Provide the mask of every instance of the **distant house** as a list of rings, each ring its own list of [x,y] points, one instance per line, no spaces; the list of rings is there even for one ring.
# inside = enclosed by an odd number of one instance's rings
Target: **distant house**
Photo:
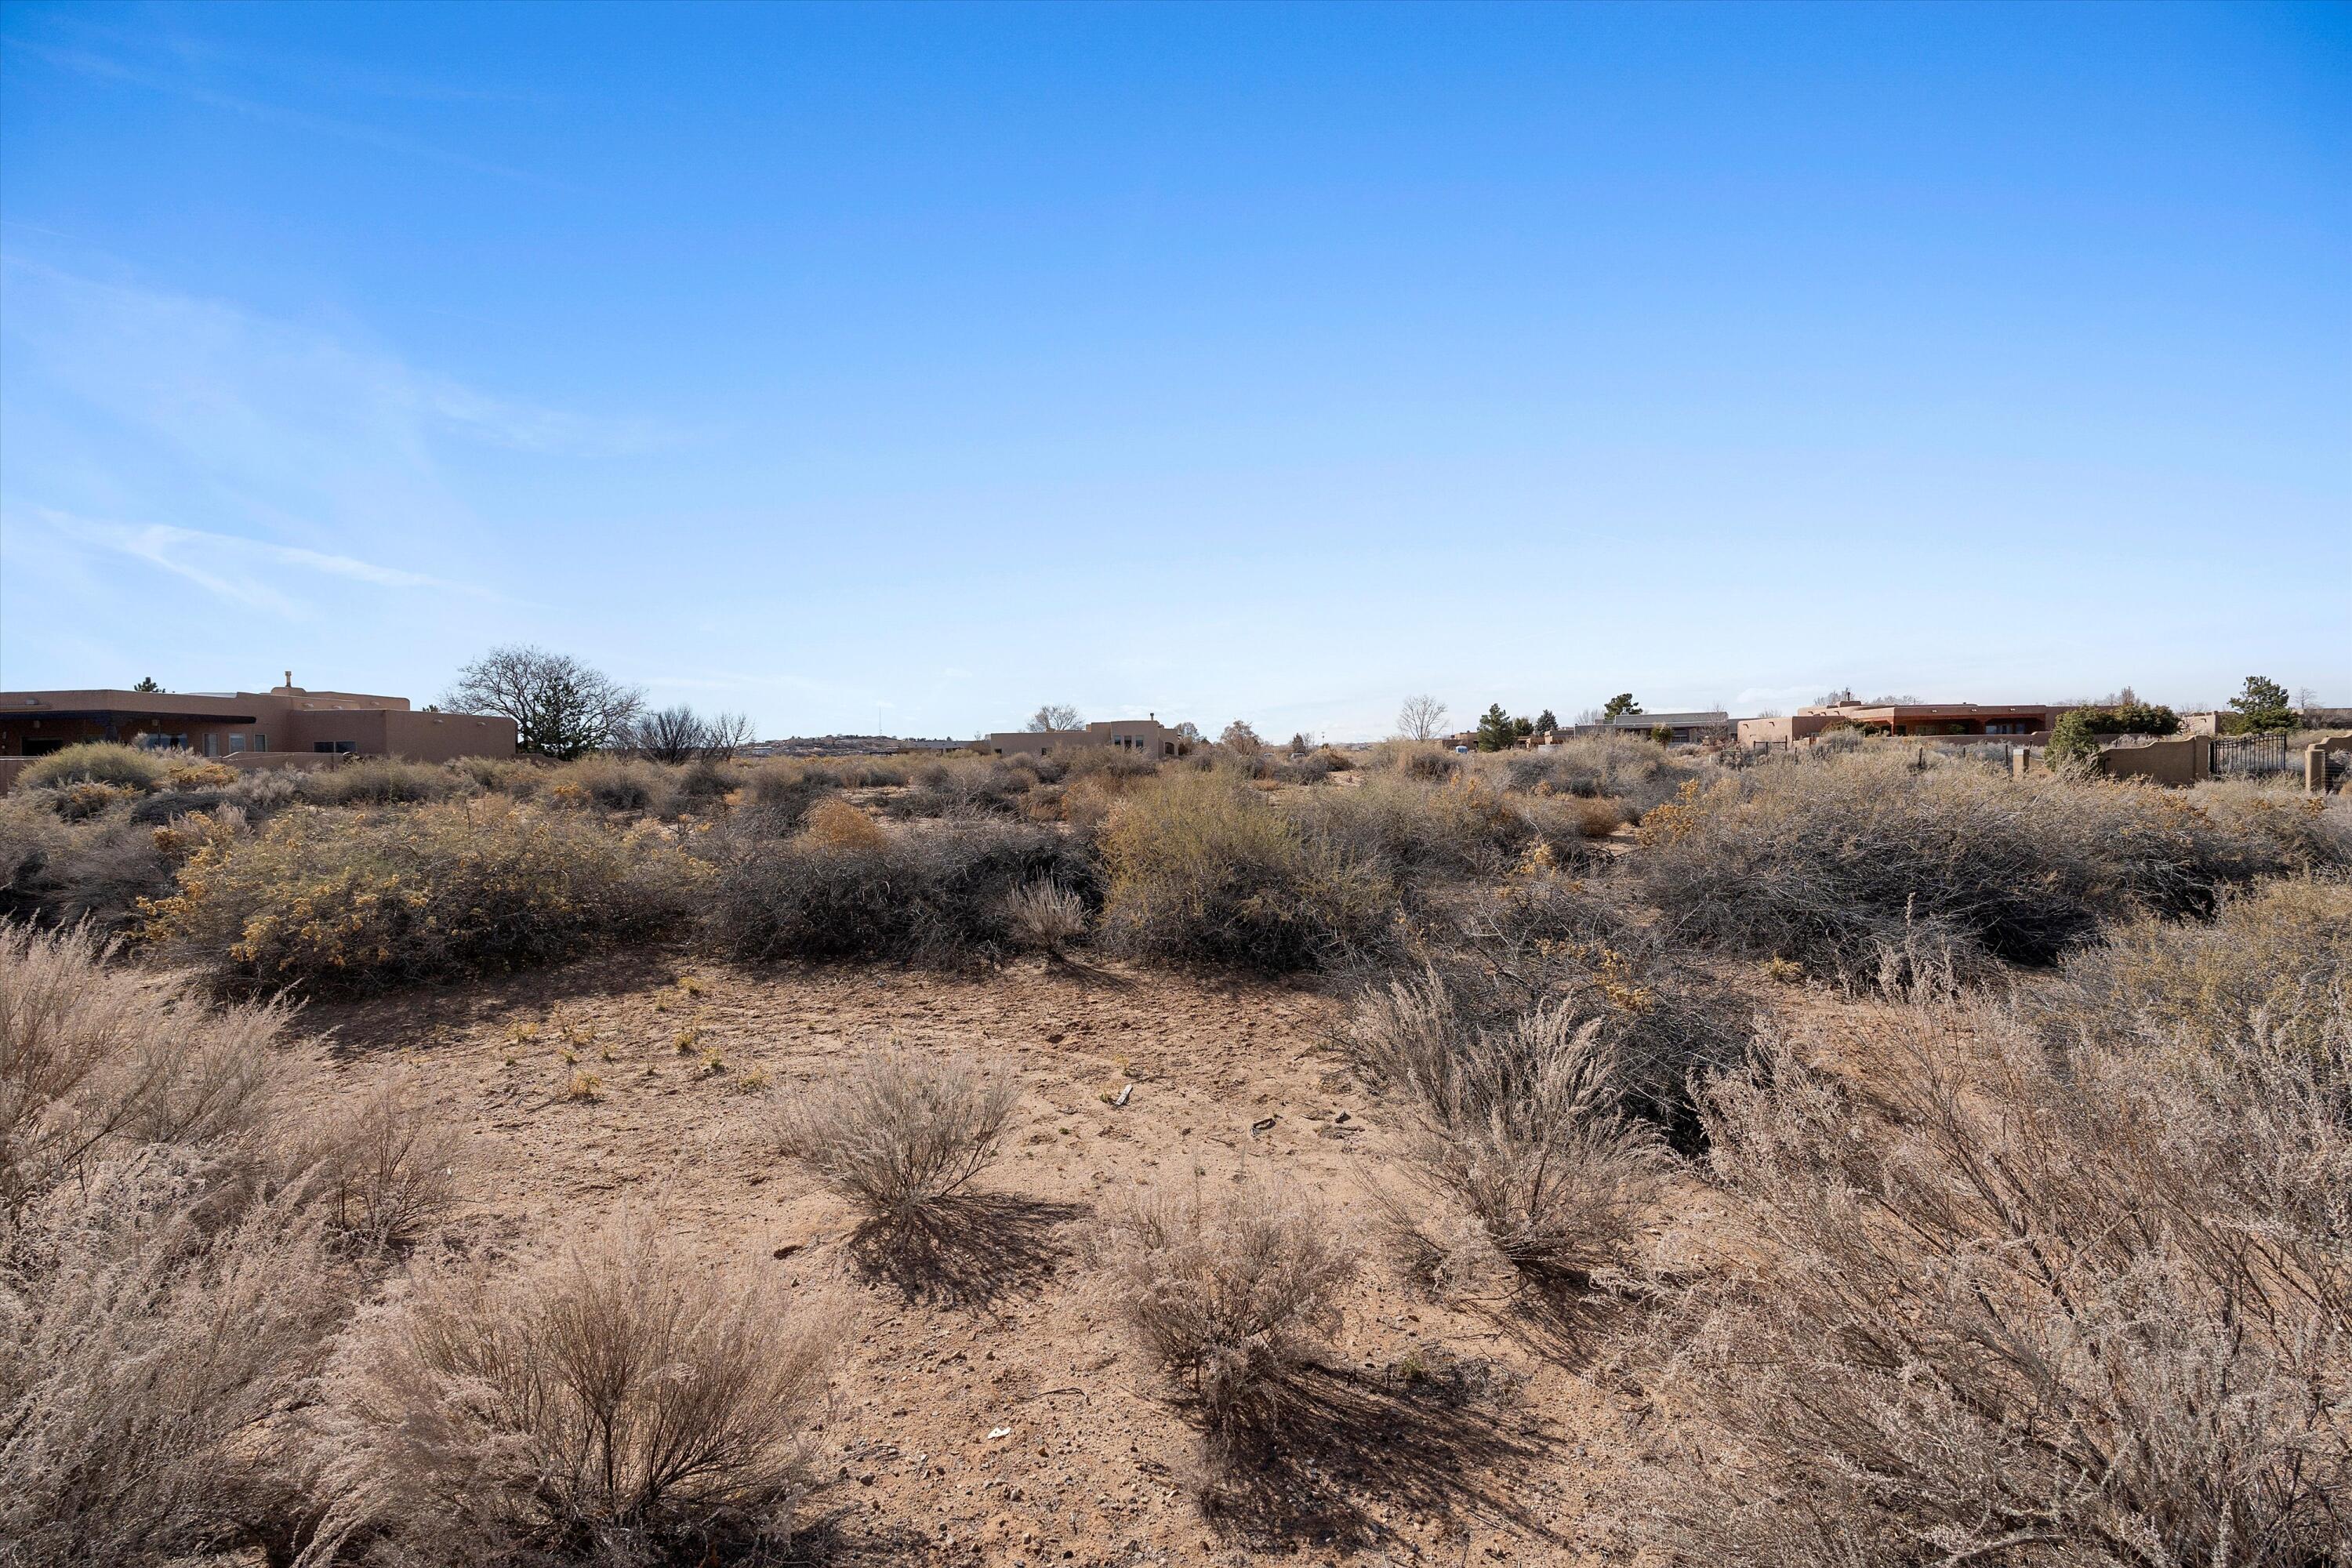
[[[1793,715],[1739,720],[1737,732],[1741,742],[1786,744],[1809,742],[1825,731],[1851,728],[1907,737],[2005,737],[2025,743],[2045,740],[2064,708],[2042,704],[1996,704],[1842,703],[1800,708]]]
[[[1077,731],[1030,731],[993,732],[976,744],[979,751],[1000,756],[1064,754],[1081,748],[1105,747],[1155,759],[1177,756],[1186,743],[1177,731],[1159,723],[1154,716],[1142,721],[1125,720],[1091,722]]]
[[[1648,736],[1663,727],[1671,732],[1671,740],[1677,744],[1702,741],[1729,727],[1728,713],[1720,710],[1651,713],[1630,713],[1594,722],[1577,724],[1570,732],[1577,734],[1620,733]]]
[[[287,683],[264,692],[173,693],[110,689],[0,692],[0,758],[37,757],[80,742],[104,741],[152,747],[179,747],[234,763],[267,765],[297,754],[393,754],[431,762],[477,755],[512,756],[517,749],[517,725],[508,717],[413,710],[406,698],[307,689],[291,685],[289,670]]]

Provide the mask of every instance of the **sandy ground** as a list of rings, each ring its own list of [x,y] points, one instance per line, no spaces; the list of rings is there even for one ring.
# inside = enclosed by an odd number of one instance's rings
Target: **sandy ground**
[[[1374,1186],[1420,1204],[1390,1168],[1391,1111],[1356,1082],[1328,1040],[1340,1006],[1307,989],[1037,962],[972,978],[862,966],[742,971],[652,950],[507,980],[308,1009],[300,1026],[328,1033],[343,1072],[388,1072],[478,1142],[456,1233],[472,1245],[528,1245],[565,1222],[646,1204],[709,1256],[749,1255],[797,1286],[846,1290],[856,1318],[820,1444],[829,1484],[810,1504],[795,1554],[811,1563],[1237,1563],[1283,1557],[1316,1562],[1570,1564],[1609,1561],[1593,1514],[1615,1458],[1639,1441],[1643,1401],[1591,1363],[1597,1326],[1540,1321],[1506,1303],[1443,1305],[1407,1285],[1389,1260]],[[1238,1475],[1202,1506],[1196,1434],[1171,1387],[1139,1361],[1090,1288],[1076,1247],[1098,1201],[1139,1182],[1226,1183],[1246,1165],[1276,1172],[1324,1195],[1359,1237],[1365,1260],[1324,1371],[1273,1461]],[[853,1242],[856,1215],[775,1155],[768,1126],[785,1097],[862,1048],[893,1036],[908,1046],[1014,1062],[1025,1088],[1006,1155],[981,1178],[971,1239],[915,1268],[874,1268]],[[578,1073],[602,1079],[593,1100],[566,1096]]]

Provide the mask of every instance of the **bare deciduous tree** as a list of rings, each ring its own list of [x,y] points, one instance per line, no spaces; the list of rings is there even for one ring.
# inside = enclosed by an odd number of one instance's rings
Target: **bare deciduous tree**
[[[682,763],[693,758],[702,747],[706,724],[690,706],[679,705],[643,714],[631,728],[630,740],[634,748],[650,760],[667,763]]]
[[[647,759],[675,765],[699,757],[716,761],[730,760],[751,737],[750,720],[740,713],[721,712],[705,720],[688,705],[679,705],[641,715],[629,729],[628,743]]]
[[[1422,694],[1407,698],[1401,708],[1397,721],[1400,733],[1404,739],[1419,742],[1433,741],[1444,733],[1444,725],[1448,710],[1446,704],[1433,695]]]
[[[1221,734],[1220,743],[1244,755],[1253,755],[1264,751],[1264,742],[1245,721],[1237,719],[1230,723]]]
[[[717,761],[731,760],[739,749],[750,743],[755,738],[751,721],[744,713],[721,711],[706,722],[701,752],[707,758]]]
[[[443,700],[443,707],[458,712],[499,714],[516,721],[520,751],[566,760],[626,741],[645,703],[642,690],[621,683],[573,658],[526,645],[508,645],[493,649],[464,668]]]
[[[1034,732],[1064,732],[1080,730],[1084,727],[1084,721],[1076,707],[1064,703],[1048,703],[1041,706],[1027,722],[1026,729]]]

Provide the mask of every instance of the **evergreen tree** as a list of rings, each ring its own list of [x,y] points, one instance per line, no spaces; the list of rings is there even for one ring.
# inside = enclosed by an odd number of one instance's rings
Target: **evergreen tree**
[[[1644,711],[1630,692],[1617,694],[1608,700],[1602,710],[1603,722],[1612,721],[1621,717],[1640,715]]]
[[[2243,730],[2249,732],[2284,732],[2294,729],[2296,721],[2288,692],[2282,685],[2263,676],[2248,676],[2239,695],[2230,700],[2230,706],[2242,716]]]

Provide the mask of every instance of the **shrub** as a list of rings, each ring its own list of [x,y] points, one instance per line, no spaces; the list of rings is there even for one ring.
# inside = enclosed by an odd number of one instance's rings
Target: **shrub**
[[[87,820],[61,820],[41,795],[17,793],[0,799],[0,918],[68,926],[87,921],[107,932],[124,930],[135,921],[139,900],[170,890],[174,859],[157,843],[154,830],[118,810]]]
[[[1081,850],[1053,829],[990,819],[947,821],[916,829],[886,829],[845,803],[827,803],[812,820],[834,825],[778,844],[757,832],[737,831],[721,843],[722,865],[707,903],[706,931],[719,951],[744,961],[877,959],[946,965],[996,962],[1016,942],[1009,896],[1033,881],[1053,881],[1086,900],[1098,887],[1098,873]]]
[[[1465,776],[1435,787],[1391,773],[1369,776],[1355,789],[1328,792],[1299,805],[1299,822],[1342,860],[1379,867],[1387,877],[1402,884],[1427,874],[1496,877],[1516,861],[1540,832],[1531,814],[1477,779]],[[1564,842],[1581,837],[1570,827],[1560,834]]]
[[[900,817],[961,816],[982,813],[1011,813],[1018,810],[1022,797],[1037,786],[1041,777],[1034,768],[984,759],[939,760],[919,770],[913,788],[887,804],[889,815]]]
[[[1015,943],[1034,952],[1058,953],[1085,936],[1087,912],[1083,900],[1058,884],[1040,880],[1028,883],[1009,896],[1007,923]]]
[[[1676,1563],[1983,1563],[2307,1564],[2341,1549],[2352,1458],[2352,1336],[2340,1308],[2352,1286],[2341,1195],[2352,1173],[2352,1132],[2311,1058],[2247,1026],[2220,1057],[2185,1041],[2162,1066],[2147,1051],[2082,1045],[2060,1050],[1989,1007],[1897,1012],[1866,1096],[1781,1047],[1756,1076],[1722,1079],[1708,1096],[1715,1184],[1726,1209],[1718,1239],[1636,1357],[1659,1403],[1686,1414],[1630,1496],[1628,1527]]]
[[[110,963],[116,948],[82,927],[45,933],[16,926],[0,931],[0,1215],[83,1173],[89,1163],[137,1146],[177,1144],[211,1149],[245,1140],[258,1125],[273,1095],[286,1085],[288,1064],[278,1046],[286,1014],[275,1005],[210,1010],[185,999],[171,980]]]
[[[2226,899],[2210,926],[2139,919],[2113,929],[2105,942],[2076,948],[2065,957],[2056,982],[2028,997],[2027,1007],[2039,1025],[2066,1039],[2141,1044],[2158,1050],[2189,1041],[2207,1053],[2223,1050],[2252,1020],[2259,1021],[2273,1042],[2325,1060],[2332,1055],[2351,1068],[2352,1041],[2332,1040],[2326,1031],[2344,1015],[2343,998],[2352,994],[2352,883],[2293,879],[2273,881]]]
[[[1625,820],[1637,820],[1649,810],[1673,798],[1684,782],[1695,776],[1693,768],[1653,742],[1612,733],[1570,736],[1552,746],[1513,757],[1506,766],[1510,789],[1526,793],[1564,795],[1588,799],[1604,798],[1624,802]]]
[[[268,1162],[263,1136],[282,1119],[289,1061],[281,1046],[282,1009],[251,1004],[214,1012],[192,1002],[167,978],[108,963],[111,949],[84,931],[40,934],[19,929],[0,932],[0,1560],[32,1563],[144,1563],[202,1546],[233,1545],[292,1519],[282,1433],[270,1423],[314,1373],[342,1300],[320,1220],[302,1189],[272,1189],[256,1175]]]
[[[472,783],[467,775],[444,767],[388,756],[367,756],[336,767],[292,773],[297,796],[309,804],[331,806],[384,805],[440,800],[464,790]]]
[[[756,768],[750,776],[752,803],[764,816],[770,831],[783,836],[798,831],[816,802],[841,787],[835,778],[821,771],[771,763]]]
[[[1165,774],[1140,788],[1117,807],[1102,838],[1109,887],[1104,912],[1104,928],[1132,951],[1151,956],[1244,966],[1272,973],[1312,967],[1381,942],[1394,908],[1394,890],[1377,868],[1306,834],[1283,812],[1256,799],[1241,781],[1224,773],[1185,772]]]
[[[1297,1190],[1261,1179],[1237,1183],[1217,1201],[1195,1190],[1147,1192],[1108,1207],[1090,1246],[1113,1308],[1153,1367],[1174,1373],[1202,1415],[1211,1455],[1222,1459],[1278,1425],[1286,1393],[1339,1321],[1339,1294],[1356,1272],[1356,1249],[1333,1216]]]
[[[670,781],[658,765],[640,760],[604,753],[591,753],[555,771],[551,787],[551,797],[568,804],[583,804],[612,812],[634,812],[650,810],[668,796]]]
[[[2045,965],[2106,921],[2141,913],[2210,915],[2222,889],[2262,875],[2352,862],[2352,828],[2322,814],[2255,808],[2200,791],[2192,798],[2127,783],[2041,777],[2015,780],[1968,764],[1916,767],[1898,757],[1855,756],[1752,769],[1645,817],[1639,878],[1653,900],[1685,932],[1738,952],[1793,960],[1850,982],[1874,973],[1887,952],[1933,952],[1965,971],[1987,957]]]
[[[428,805],[363,816],[311,807],[290,810],[250,838],[205,843],[180,870],[175,893],[147,905],[143,937],[174,961],[199,966],[218,991],[241,994],[300,984],[320,992],[362,990],[413,982],[501,972],[569,958],[616,941],[671,930],[688,916],[705,869],[650,830],[617,832],[595,822],[498,802]]]
[[[365,1253],[381,1253],[410,1247],[457,1204],[457,1172],[470,1142],[461,1129],[407,1101],[388,1086],[357,1093],[345,1089],[322,1117],[307,1120],[290,1133],[278,1158],[278,1180],[304,1190],[331,1232],[349,1247]]]
[[[502,1269],[485,1264],[422,1268],[407,1298],[373,1313],[339,1350],[328,1384],[328,1410],[316,1425],[324,1517],[300,1563],[321,1568],[360,1542],[406,1554],[395,1560],[519,1564],[564,1559],[614,1562],[732,1560],[784,1536],[812,1474],[802,1434],[821,1409],[838,1338],[837,1317],[825,1303],[796,1300],[771,1271],[742,1263],[707,1267],[691,1259],[651,1219],[633,1219],[578,1237],[549,1255]]]
[[[926,1207],[960,1190],[996,1158],[1017,1101],[1020,1085],[1010,1074],[984,1070],[968,1059],[940,1060],[892,1046],[868,1055],[837,1079],[793,1103],[778,1120],[779,1143],[787,1156],[806,1167],[823,1184],[860,1206],[870,1219],[888,1227],[919,1223]]]
[[[1351,1034],[1358,1051],[1381,1079],[1399,1085],[1410,1099],[1415,1128],[1406,1153],[1423,1182],[1473,1215],[1496,1254],[1523,1274],[1545,1285],[1584,1288],[1598,1271],[1624,1264],[1657,1185],[1664,1152],[1654,1129],[1626,1118],[1620,1107],[1624,1087],[1599,1016],[1579,1022],[1572,1005],[1542,1004],[1497,1028],[1467,1028],[1433,977],[1419,985],[1400,984],[1360,1012]]]
[[[108,784],[144,794],[163,786],[175,760],[185,760],[169,752],[102,741],[71,744],[30,762],[20,773],[14,787],[18,790],[51,789],[79,783]]]
[[[1406,1084],[1415,1067],[1486,1039],[1507,1038],[1541,1014],[1553,1014],[1565,1028],[1593,1027],[1610,1059],[1617,1110],[1656,1125],[1675,1147],[1687,1152],[1701,1148],[1703,1133],[1692,1096],[1694,1081],[1742,1061],[1749,1037],[1747,1011],[1737,996],[1682,961],[1654,929],[1580,881],[1538,874],[1447,900],[1442,913],[1421,928],[1413,952],[1425,973],[1401,984],[1377,979],[1362,994],[1348,1026],[1358,1060],[1375,1083]]]

